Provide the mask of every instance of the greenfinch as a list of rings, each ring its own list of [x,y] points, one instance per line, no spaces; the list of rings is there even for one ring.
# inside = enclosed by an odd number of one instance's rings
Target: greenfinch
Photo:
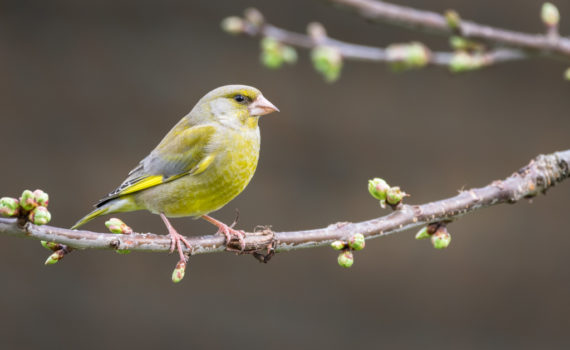
[[[160,215],[168,230],[171,241],[170,251],[178,250],[181,260],[186,261],[181,244],[191,249],[189,242],[172,227],[167,217],[200,217],[217,226],[220,232],[226,236],[226,244],[235,236],[244,248],[244,233],[206,215],[221,208],[243,191],[250,181],[257,167],[260,145],[259,117],[279,110],[266,99],[258,89],[244,85],[226,85],[213,90],[200,99],[193,109],[174,126],[150,154],[129,172],[128,176],[119,187],[96,204],[96,209],[78,221],[71,229],[75,229],[99,216],[113,213],[146,210]]]

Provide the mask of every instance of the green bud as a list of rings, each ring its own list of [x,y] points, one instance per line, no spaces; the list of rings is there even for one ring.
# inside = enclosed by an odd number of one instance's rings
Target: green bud
[[[184,278],[186,266],[186,262],[184,261],[179,261],[173,271],[172,276],[172,280],[174,283],[178,283]]]
[[[570,81],[570,68],[567,68],[564,73],[564,79]]]
[[[451,71],[455,73],[460,72],[478,69],[482,67],[486,64],[484,56],[477,54],[469,54],[465,52],[460,51],[455,53],[454,53],[449,66]]]
[[[281,67],[284,62],[292,64],[296,62],[297,58],[297,54],[294,48],[283,44],[271,37],[265,37],[260,42],[262,51],[261,52],[261,61],[265,66],[269,68],[274,69]]]
[[[281,49],[282,53],[283,60],[287,63],[292,64],[296,63],[297,59],[297,53],[295,49],[293,47],[285,45],[282,45]]]
[[[322,24],[318,22],[312,22],[308,24],[307,29],[307,34],[316,42],[320,42],[326,38],[327,36],[326,30]]]
[[[365,238],[363,234],[359,233],[358,233],[356,234],[355,234],[350,238],[348,243],[350,248],[356,251],[361,250],[365,247]]]
[[[485,50],[485,46],[481,44],[471,40],[469,40],[463,37],[459,36],[451,36],[449,40],[450,46],[456,50],[476,51],[480,52]]]
[[[311,52],[311,56],[313,64],[316,70],[321,73],[327,82],[334,82],[340,77],[340,73],[342,68],[342,56],[339,50],[336,48],[328,46],[316,46]]]
[[[33,192],[35,204],[36,202],[38,206],[40,206],[47,207],[49,203],[49,195],[40,189],[37,189]]]
[[[444,15],[448,26],[451,28],[449,29],[455,30],[459,29],[461,19],[458,13],[454,10],[447,10]]]
[[[261,47],[263,50],[272,51],[277,51],[279,48],[280,42],[275,39],[271,37],[265,37],[260,41]]]
[[[128,226],[121,220],[117,218],[112,218],[105,222],[105,226],[110,230],[110,232],[117,234],[132,234],[133,232],[132,228]]]
[[[40,242],[43,247],[49,250],[56,251],[61,249],[62,247],[59,243],[44,241],[42,241]]]
[[[62,259],[65,254],[64,250],[61,249],[56,251],[47,258],[44,264],[47,265],[52,265],[57,263],[58,261]]]
[[[33,192],[29,190],[24,190],[20,198],[20,205],[24,210],[29,211],[33,209],[38,205],[35,201],[35,197]]]
[[[435,249],[443,249],[448,247],[452,238],[445,228],[439,228],[438,231],[431,236],[431,242]]]
[[[283,57],[278,53],[274,52],[264,51],[262,51],[260,58],[262,64],[268,68],[272,69],[276,69],[281,67],[284,61]]]
[[[430,234],[428,232],[428,227],[426,226],[424,227],[418,231],[416,235],[415,234],[415,239],[420,240],[421,240],[425,239],[430,238]]]
[[[352,253],[353,252],[347,251],[343,252],[338,256],[338,264],[342,267],[349,268],[353,265],[354,261],[354,257]]]
[[[341,250],[345,248],[346,248],[347,243],[343,241],[339,240],[335,241],[334,240],[331,244],[331,247],[335,250]]]
[[[51,218],[51,214],[50,213],[46,207],[41,206],[33,209],[30,213],[28,217],[31,222],[36,225],[44,225],[50,222]]]
[[[263,64],[267,67],[271,69],[276,69],[282,66],[284,61],[284,57],[281,49],[281,45],[278,41],[273,38],[269,37],[264,37],[260,42],[262,50],[261,55],[261,60]]]
[[[416,68],[420,68],[428,64],[430,59],[431,53],[428,48],[421,43],[417,42],[411,42],[413,43],[399,44],[392,44],[386,48],[387,59],[391,62],[392,69],[396,71],[401,71]]]
[[[19,200],[15,198],[7,197],[4,197],[0,198],[0,215],[7,217],[17,216],[19,214],[20,204]]]
[[[551,3],[547,2],[542,5],[541,12],[541,18],[544,24],[548,26],[549,27],[554,27],[558,25],[560,20],[560,16],[559,11],[556,6]]]
[[[399,188],[401,187],[396,186],[395,187],[391,187],[386,193],[386,200],[388,204],[392,205],[396,205],[401,202],[404,197],[408,195]]]
[[[264,18],[260,11],[255,8],[247,8],[244,12],[244,16],[247,21],[252,24],[256,26],[261,26],[264,22]]]
[[[386,181],[381,178],[375,178],[368,181],[368,189],[370,194],[376,199],[381,200],[385,200],[386,198],[386,193],[390,187]]]
[[[451,36],[449,40],[450,46],[455,49],[458,50],[467,50],[468,48],[468,40],[463,37],[459,36]]]
[[[407,55],[405,62],[410,68],[419,68],[425,66],[429,61],[431,52],[421,43],[417,42],[413,42],[408,46],[408,50]]]
[[[223,30],[228,33],[234,35],[242,33],[244,29],[244,21],[240,18],[236,16],[232,16],[226,18],[222,20],[221,25],[222,30]]]

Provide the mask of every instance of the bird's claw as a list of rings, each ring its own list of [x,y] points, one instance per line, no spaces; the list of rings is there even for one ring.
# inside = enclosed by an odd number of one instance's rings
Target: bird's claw
[[[188,260],[188,255],[184,254],[182,247],[182,244],[191,251],[191,246],[184,236],[180,235],[175,231],[169,233],[169,236],[171,240],[170,251],[170,253],[173,253],[175,249],[177,249],[180,257],[180,261],[184,261],[187,262]]]
[[[246,236],[244,231],[238,230],[233,229],[233,227],[237,222],[237,216],[235,221],[229,226],[207,215],[203,215],[202,218],[209,222],[218,227],[218,233],[223,233],[226,239],[226,249],[231,250],[229,246],[230,243],[236,236],[240,244],[241,250],[239,251],[243,252],[246,248],[245,237]]]
[[[237,238],[240,244],[241,251],[244,251],[246,246],[245,241],[245,232],[240,230],[236,230],[228,226],[219,229],[225,236],[226,238],[226,245],[227,247],[234,237],[238,237]]]
[[[169,236],[171,240],[170,249],[170,253],[173,253],[175,249],[177,249],[180,257],[180,261],[188,262],[188,255],[183,253],[182,243],[191,251],[191,246],[187,239],[182,235],[179,234],[170,223],[164,214],[161,214],[161,217],[166,225],[169,232]]]

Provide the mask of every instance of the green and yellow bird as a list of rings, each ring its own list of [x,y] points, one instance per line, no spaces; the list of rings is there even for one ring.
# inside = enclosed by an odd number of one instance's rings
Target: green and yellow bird
[[[159,214],[167,227],[172,242],[171,252],[176,248],[180,255],[181,260],[185,260],[181,244],[190,249],[188,241],[173,228],[167,217],[201,217],[218,227],[219,231],[226,236],[226,243],[236,236],[244,248],[243,233],[207,215],[221,208],[243,191],[250,181],[257,167],[260,145],[259,117],[279,110],[266,99],[258,89],[244,85],[226,85],[213,90],[200,99],[193,109],[176,124],[152,152],[137,165],[119,187],[96,204],[96,209],[77,222],[72,228],[76,228],[99,216],[112,213],[136,211],[145,209],[155,214]]]

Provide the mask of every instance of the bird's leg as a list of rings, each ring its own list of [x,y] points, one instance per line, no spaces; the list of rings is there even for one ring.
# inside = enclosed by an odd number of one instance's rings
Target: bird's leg
[[[241,249],[242,251],[245,250],[245,233],[240,230],[236,230],[229,226],[207,215],[200,216],[205,220],[218,227],[219,231],[225,235],[226,239],[226,245],[228,245],[233,237],[237,237],[240,243]]]
[[[170,253],[172,253],[176,247],[180,257],[180,261],[187,262],[187,256],[184,255],[182,248],[182,243],[191,251],[191,246],[184,236],[181,235],[176,231],[167,218],[163,213],[160,213],[160,216],[165,224],[169,232],[169,235],[171,239]]]

